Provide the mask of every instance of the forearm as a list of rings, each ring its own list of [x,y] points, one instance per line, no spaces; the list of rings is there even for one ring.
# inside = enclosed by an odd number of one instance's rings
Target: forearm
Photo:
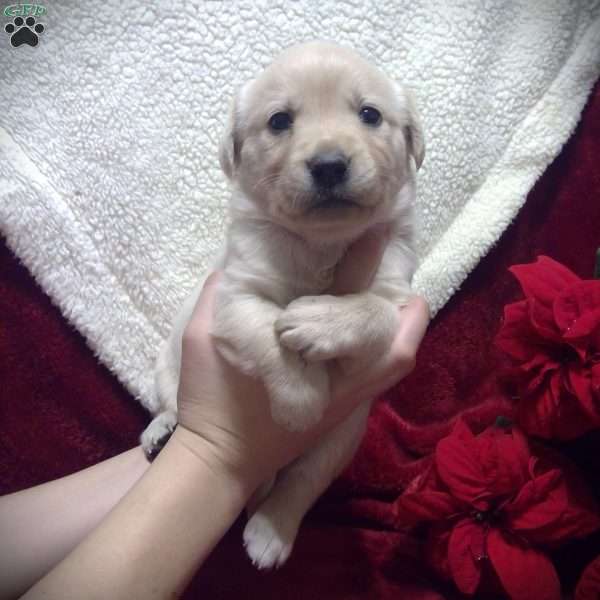
[[[98,524],[147,469],[148,464],[141,449],[138,447],[75,474],[0,498],[0,598],[13,598],[21,594],[50,569],[61,560]]]
[[[251,491],[212,463],[209,454],[198,450],[194,435],[180,426],[150,468],[100,525],[63,561],[26,594],[25,598],[90,599],[168,598],[181,593],[196,570],[241,511]]]

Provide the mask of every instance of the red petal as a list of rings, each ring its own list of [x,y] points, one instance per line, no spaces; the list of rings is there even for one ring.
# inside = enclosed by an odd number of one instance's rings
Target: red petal
[[[522,395],[528,395],[535,392],[541,387],[547,385],[554,372],[560,370],[561,364],[547,356],[539,355],[527,364],[517,366],[521,373],[519,378],[522,382]]]
[[[591,369],[577,366],[570,369],[568,373],[568,380],[570,391],[574,394],[568,399],[572,402],[578,403],[594,423],[598,423],[600,419],[600,399],[594,391],[592,385],[592,373]]]
[[[537,544],[555,545],[570,539],[583,537],[588,535],[600,527],[600,517],[597,513],[597,509],[586,488],[580,485],[579,480],[573,477],[567,480],[561,470],[554,469],[537,476],[525,485],[515,500],[505,507],[508,528],[523,537],[529,542]]]
[[[491,499],[501,496],[512,495],[529,479],[528,466],[530,455],[526,439],[516,428],[509,430],[492,425],[476,438],[462,421],[458,421],[452,434],[439,442],[436,451],[436,466],[440,478],[448,487],[449,493],[463,503],[467,503],[480,510],[487,510]]]
[[[504,309],[504,318],[502,326],[495,339],[495,344],[509,356],[519,362],[526,362],[530,360],[541,353],[546,354],[543,350],[544,339],[543,341],[530,323],[529,304],[527,300],[517,302],[506,305]]]
[[[519,401],[517,407],[517,419],[520,426],[527,434],[534,435],[547,439],[554,439],[567,440],[575,438],[596,427],[597,423],[588,416],[582,409],[577,399],[562,388],[561,373],[556,371],[549,375],[549,381],[537,390]]]
[[[559,469],[553,469],[534,479],[525,484],[514,501],[507,505],[505,509],[508,520],[507,526],[511,530],[523,534],[528,541],[535,543],[542,543],[554,538],[559,520],[566,511],[568,503],[565,484]]]
[[[582,280],[564,266],[548,257],[541,255],[535,263],[515,265],[509,269],[518,280],[526,297],[533,297],[546,306],[551,307],[555,297],[559,293],[569,286],[577,283]]]
[[[453,578],[459,590],[466,594],[474,594],[479,584],[481,576],[481,560],[483,559],[484,549],[485,532],[482,526],[469,520],[462,520],[451,532],[448,549],[448,559]]]
[[[435,462],[438,474],[453,496],[461,501],[470,503],[484,510],[487,505],[482,505],[479,501],[486,491],[485,483],[481,467],[478,458],[477,446],[475,437],[467,426],[462,420],[458,419],[454,428],[450,435],[438,442],[435,452]]]
[[[555,321],[563,333],[571,337],[587,336],[600,324],[600,280],[586,280],[570,286],[557,295],[553,304],[553,310]]]
[[[490,445],[486,453],[480,451],[480,457],[484,467],[484,472],[488,489],[492,495],[501,496],[512,494],[519,489],[530,479],[528,467],[531,455],[526,438],[517,427],[512,427],[508,430],[501,427],[493,426],[485,430],[478,438],[478,442],[489,438]]]
[[[513,600],[561,600],[560,584],[555,570],[550,560],[543,554],[531,548],[526,548],[509,542],[499,530],[491,529],[487,537],[487,550],[491,563],[497,574],[499,579],[507,594]]]
[[[561,339],[561,333],[555,322],[552,309],[535,298],[529,298],[529,317],[532,327],[540,337],[554,343],[560,343]]]
[[[512,266],[510,270],[518,280],[528,301],[529,311],[529,319],[533,327],[541,337],[558,342],[560,332],[554,320],[553,305],[556,296],[565,289],[577,283],[581,280],[565,267],[554,261],[544,256],[540,256],[536,263]]]
[[[556,360],[556,347],[558,343],[563,343],[558,332],[546,332],[545,336],[533,327],[528,306],[529,300],[506,305],[504,322],[495,339],[495,344],[511,358],[516,367],[511,377],[524,389],[525,393],[530,393],[543,383],[547,373],[561,367]]]
[[[585,537],[596,531],[600,528],[600,517],[597,511],[588,510],[580,506],[574,505],[572,499],[566,511],[562,516],[559,523],[554,527],[554,532],[553,539],[549,541],[572,539]]]
[[[575,600],[598,600],[600,597],[600,556],[599,556],[587,566],[580,579],[575,592]]]
[[[554,437],[555,433],[555,424],[557,409],[557,400],[549,387],[546,387],[530,397],[520,401],[517,408],[518,414],[518,422],[524,431],[531,435],[535,435],[547,439]]]
[[[564,334],[564,339],[572,341],[578,339],[587,338],[597,331],[597,330],[600,325],[600,309],[596,307],[596,310],[587,312],[579,317]]]

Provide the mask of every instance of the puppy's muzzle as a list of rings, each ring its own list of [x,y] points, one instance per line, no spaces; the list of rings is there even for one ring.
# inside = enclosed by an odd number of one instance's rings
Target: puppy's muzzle
[[[339,151],[329,152],[319,153],[306,162],[307,167],[310,173],[314,186],[320,191],[330,191],[346,182],[348,175],[350,160],[345,154]]]

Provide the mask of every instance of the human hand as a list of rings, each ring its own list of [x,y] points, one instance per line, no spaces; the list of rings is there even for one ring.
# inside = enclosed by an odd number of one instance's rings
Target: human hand
[[[174,435],[192,447],[195,452],[244,484],[249,494],[256,486],[299,455],[321,436],[348,415],[360,402],[380,394],[405,376],[414,368],[416,353],[429,321],[428,306],[422,298],[416,298],[401,311],[398,330],[389,351],[380,360],[358,372],[346,373],[335,363],[330,367],[331,401],[320,423],[306,432],[291,432],[275,423],[271,416],[268,396],[262,383],[235,370],[217,352],[210,333],[215,294],[220,274],[214,273],[207,281],[183,336],[181,373],[178,400],[178,428]],[[349,293],[366,288],[378,266],[388,238],[380,232],[365,236],[350,248],[337,270],[333,290],[337,293]]]

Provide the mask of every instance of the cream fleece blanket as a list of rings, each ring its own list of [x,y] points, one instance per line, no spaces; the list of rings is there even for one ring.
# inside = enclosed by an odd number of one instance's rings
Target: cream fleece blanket
[[[416,288],[426,294],[435,312],[445,303],[514,217],[531,187],[573,131],[593,82],[600,73],[600,2],[591,0],[455,1],[399,0],[296,0],[127,2],[90,0],[84,3],[63,1],[45,4],[47,14],[38,18],[46,27],[37,46],[12,47],[4,30],[0,32],[0,222],[8,242],[67,318],[83,333],[97,354],[144,404],[153,395],[153,361],[174,313],[220,244],[224,230],[227,184],[217,165],[217,145],[231,92],[287,45],[311,39],[328,39],[352,46],[415,91],[425,126],[427,147],[418,196],[420,267],[415,279]],[[13,17],[2,17],[2,29]]]

